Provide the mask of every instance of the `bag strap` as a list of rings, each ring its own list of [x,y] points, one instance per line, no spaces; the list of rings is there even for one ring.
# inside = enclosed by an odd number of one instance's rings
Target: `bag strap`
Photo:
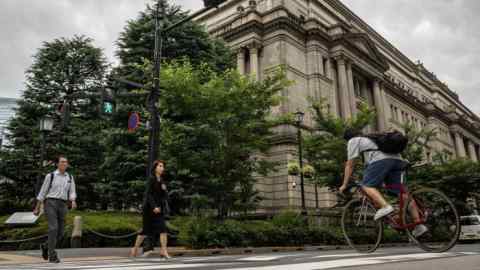
[[[46,197],[50,191],[52,184],[52,183],[54,179],[54,173],[50,173],[50,180],[48,188],[46,193],[45,194]]]
[[[69,179],[69,183],[70,181],[69,187],[67,193],[67,201],[68,201],[70,193],[72,182],[72,178],[70,174],[68,173],[67,172]]]

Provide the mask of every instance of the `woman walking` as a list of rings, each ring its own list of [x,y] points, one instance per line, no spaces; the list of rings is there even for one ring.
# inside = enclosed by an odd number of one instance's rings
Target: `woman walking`
[[[135,258],[138,254],[138,251],[146,236],[152,237],[160,233],[160,241],[161,247],[160,252],[160,256],[167,259],[171,258],[168,253],[167,248],[167,230],[165,216],[169,210],[167,201],[168,195],[166,183],[164,175],[165,167],[165,163],[161,160],[154,161],[152,176],[148,181],[146,188],[145,196],[143,206],[143,229],[137,236],[134,247],[131,250],[131,256]]]

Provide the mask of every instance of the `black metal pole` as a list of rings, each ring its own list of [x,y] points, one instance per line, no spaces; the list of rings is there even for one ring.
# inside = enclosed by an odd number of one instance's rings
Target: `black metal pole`
[[[39,171],[35,188],[34,193],[35,191],[35,198],[36,198],[40,190],[41,186],[43,182],[43,164],[45,157],[45,152],[46,136],[45,131],[40,131],[41,139],[40,160]]]
[[[151,175],[154,161],[158,158],[159,142],[160,144],[159,138],[160,124],[157,105],[156,104],[159,98],[160,84],[161,59],[162,55],[162,30],[159,16],[161,15],[163,21],[165,14],[165,6],[164,0],[159,0],[157,3],[155,15],[155,40],[154,63],[154,85],[150,92],[148,100],[148,107],[150,115],[150,130],[149,139],[147,175],[149,178]]]
[[[297,130],[298,144],[299,160],[300,170],[301,190],[301,200],[302,214],[306,214],[305,196],[304,185],[303,163],[302,143],[300,124],[301,123],[298,123]]]
[[[150,114],[150,128],[149,141],[147,175],[150,178],[152,170],[153,163],[158,157],[160,138],[160,124],[157,105],[156,104],[158,100],[160,91],[160,77],[162,53],[162,34],[165,34],[177,27],[215,8],[217,6],[208,6],[177,22],[163,29],[162,30],[163,25],[161,25],[159,16],[161,12],[162,21],[165,17],[165,0],[158,0],[156,8],[155,19],[155,41],[154,64],[154,85],[150,93],[148,101],[148,107]]]

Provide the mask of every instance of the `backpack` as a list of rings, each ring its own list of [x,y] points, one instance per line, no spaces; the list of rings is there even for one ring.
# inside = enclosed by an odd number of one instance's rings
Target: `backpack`
[[[364,136],[370,139],[377,145],[379,151],[389,154],[399,154],[403,152],[406,148],[408,144],[408,139],[405,135],[398,131],[389,132],[372,134]],[[374,151],[373,149],[368,151]]]

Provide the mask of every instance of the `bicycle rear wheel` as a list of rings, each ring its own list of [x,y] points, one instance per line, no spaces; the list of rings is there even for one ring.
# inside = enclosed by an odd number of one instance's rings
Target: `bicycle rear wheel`
[[[352,199],[344,208],[341,221],[342,229],[345,238],[348,244],[354,249],[362,253],[370,253],[375,251],[378,247],[382,239],[383,229],[383,225],[381,221],[375,221],[374,218],[376,211],[375,207],[367,200],[362,198],[363,199]]]
[[[460,232],[460,225],[458,213],[452,201],[444,194],[436,189],[426,188],[422,188],[412,193],[404,207],[402,217],[404,224],[415,224],[411,214],[411,210],[416,204],[423,225],[427,227],[428,231],[422,235],[415,237],[413,233],[414,227],[405,229],[408,235],[420,248],[428,252],[444,252],[452,248],[457,242]]]

